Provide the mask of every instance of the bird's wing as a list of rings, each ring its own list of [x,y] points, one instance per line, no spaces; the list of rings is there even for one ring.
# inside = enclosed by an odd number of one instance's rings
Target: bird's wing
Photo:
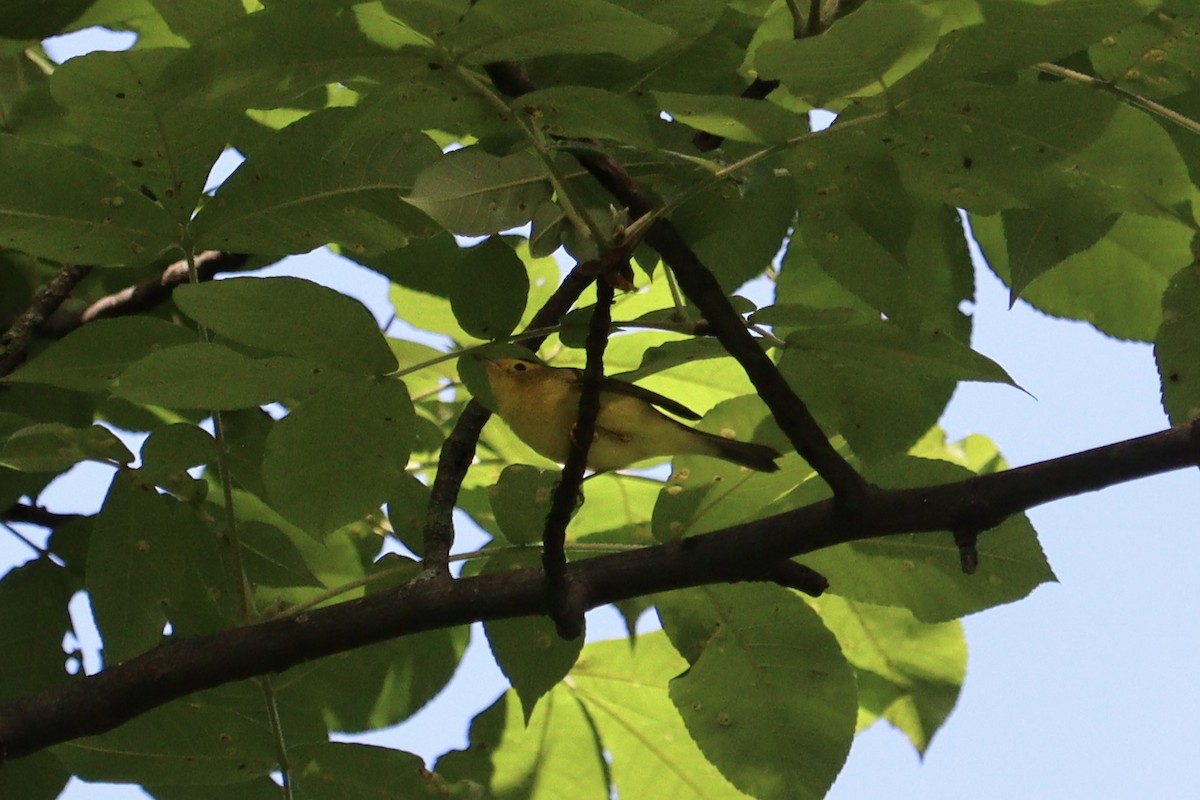
[[[693,421],[701,419],[700,415],[680,403],[662,395],[640,386],[614,378],[606,377],[602,385],[602,390],[636,398],[658,407],[675,415]]]

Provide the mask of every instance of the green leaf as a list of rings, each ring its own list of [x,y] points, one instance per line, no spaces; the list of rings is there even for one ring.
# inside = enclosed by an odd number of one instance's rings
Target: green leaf
[[[110,385],[129,365],[145,356],[162,349],[194,343],[197,335],[183,327],[150,317],[130,316],[111,319],[98,319],[76,329],[4,378],[7,383],[41,383],[84,392],[108,391]]]
[[[1107,235],[1117,220],[1116,214],[1097,219],[1081,217],[1071,208],[1056,206],[1044,209],[1010,209],[1001,213],[1010,251],[1014,257],[1010,259],[1011,282],[1010,307],[1033,280],[1073,255],[1090,248]]]
[[[973,575],[962,574],[959,552],[950,532],[931,532],[882,537],[838,546],[804,556],[806,564],[829,578],[832,592],[855,601],[908,608],[922,622],[942,622],[1025,597],[1040,584],[1056,580],[1029,521],[1022,513],[981,534],[978,539],[979,567]],[[975,473],[949,462],[898,456],[871,469],[866,476],[876,484],[894,489],[961,480]]]
[[[249,358],[222,345],[204,342],[194,342],[153,353],[135,362],[117,377],[112,391],[115,396],[134,402],[184,409],[232,409],[247,408],[311,392],[318,384],[323,372],[321,367],[290,357]]]
[[[341,243],[352,253],[376,253],[404,246],[411,236],[431,236],[437,229],[427,218],[396,199],[414,190],[414,179],[441,155],[433,141],[418,132],[397,132],[390,119],[344,107],[317,112],[276,133],[261,149],[253,152],[195,218],[193,233],[200,246],[223,250],[280,253],[306,252],[331,241]],[[319,163],[320,169],[296,169],[297,163]]]
[[[1180,205],[1192,199],[1193,188],[1186,166],[1168,133],[1156,121],[1107,95],[1066,83],[1039,83],[1032,85],[989,86],[968,84],[915,97],[898,113],[881,122],[889,151],[910,191],[983,215],[1015,207],[1041,208],[1066,204],[1084,211],[1093,219],[1118,210],[1169,219],[1181,219]],[[1046,125],[1046,119],[1087,119],[1088,126]]]
[[[146,263],[178,244],[178,226],[163,209],[90,160],[65,147],[32,141],[0,132],[0,242],[1,246],[61,262],[103,265]]]
[[[847,756],[853,736],[857,704],[854,676],[835,638],[816,615],[795,593],[767,584],[708,587],[661,596],[656,600],[665,630],[673,643],[692,662],[690,670],[671,681],[670,695],[689,732],[704,753],[734,785],[757,798],[824,798]],[[790,757],[800,751],[804,758]]]
[[[178,575],[184,568],[182,548],[172,531],[169,500],[138,481],[135,473],[122,470],[113,479],[102,507],[95,520],[87,557],[87,575],[85,584],[104,643],[105,663],[115,665],[145,651],[161,641]]]
[[[321,742],[290,748],[289,755],[297,788],[305,798],[313,800],[342,800],[349,797],[364,800],[390,800],[397,797],[418,797],[431,794],[437,790],[436,777],[425,769],[421,758],[412,754],[383,747],[339,742]]]
[[[396,361],[370,312],[357,300],[310,281],[291,277],[252,278],[248,277],[181,286],[172,294],[176,304],[189,316],[222,336],[242,344],[284,355],[289,355],[345,371],[373,375],[396,370]]]
[[[213,436],[200,427],[186,423],[177,423],[153,430],[141,448],[141,471],[144,476],[162,486],[179,478],[180,474],[193,467],[216,463],[218,456],[218,446]]]
[[[907,736],[917,750],[923,754],[957,702],[966,671],[967,651],[962,624],[959,620],[933,624],[918,622],[908,610],[858,603],[828,594],[812,603],[826,625],[830,628],[855,671],[860,709],[858,726],[860,730],[882,717]]]
[[[696,129],[736,141],[755,143],[779,143],[810,132],[808,115],[794,113],[773,103],[726,95],[706,95],[659,91],[654,93],[655,99],[674,120]]]
[[[1172,275],[1192,262],[1191,243],[1194,233],[1191,227],[1174,221],[1127,213],[1120,216],[1105,237],[1086,250],[1071,256],[1050,271],[1040,276],[1021,292],[1022,299],[1048,314],[1088,322],[1101,331],[1115,337],[1143,341],[1153,340],[1162,320],[1162,297]],[[1004,238],[1008,220],[972,216],[972,229],[992,269],[1002,280],[1010,281],[1010,245]]]
[[[412,69],[412,60],[398,58],[395,52],[371,42],[360,32],[354,13],[349,13],[342,3],[313,2],[305,5],[302,13],[289,4],[270,3],[185,50],[175,60],[163,80],[164,87],[173,86],[177,98],[240,108],[273,109],[288,106],[318,88],[324,100],[328,84],[337,83],[358,87],[406,79]]]
[[[321,582],[313,575],[291,537],[275,527],[259,522],[247,522],[239,526],[239,540],[242,550],[243,567],[252,585],[274,587],[311,586],[322,586]]]
[[[70,774],[51,753],[43,751],[22,758],[9,760],[0,772],[0,796],[22,798],[22,800],[53,800],[60,795],[70,778]]]
[[[59,423],[39,423],[17,430],[0,447],[0,465],[27,472],[62,472],[80,461],[92,460],[104,463],[129,464],[134,460],[132,454],[111,431],[101,425],[93,425],[86,428],[75,428]]]
[[[142,785],[142,789],[156,800],[227,800],[230,790],[227,785],[163,786]],[[237,783],[237,800],[278,800],[280,788],[269,776],[261,776],[254,779]]]
[[[858,456],[867,460],[904,450],[936,422],[958,382],[968,380],[1015,384],[1000,366],[940,331],[910,331],[884,321],[841,326],[803,329],[787,336],[788,346],[778,363],[782,372],[821,423],[844,436]]]
[[[819,36],[763,42],[756,50],[753,63],[755,70],[764,78],[781,80],[793,94],[815,107],[829,106],[829,101],[880,94],[914,70],[931,55],[937,41],[941,22],[931,10],[914,5],[898,4],[868,4],[837,22]]]
[[[522,225],[531,219],[535,208],[551,196],[544,165],[532,152],[522,151],[500,158],[490,155],[477,145],[450,152],[420,173],[406,202],[423,211],[453,233],[465,235],[486,235]]]
[[[484,621],[484,628],[493,656],[520,699],[528,724],[539,701],[565,677],[578,658],[584,643],[583,635],[566,641],[557,634],[555,624],[547,615]],[[501,559],[490,559],[483,572],[492,572],[533,568],[540,564],[540,556],[534,548],[527,554]]]
[[[612,795],[603,751],[589,716],[580,703],[564,685],[552,690],[527,719],[515,692],[509,691],[473,719],[469,730],[469,749],[450,752],[438,759],[434,770],[446,780],[485,788],[486,796],[514,800],[548,800],[569,797],[575,800],[608,800]]]
[[[528,300],[530,286],[524,263],[502,239],[493,236],[486,241],[470,249],[452,269],[452,274],[449,299],[456,318],[466,332],[479,339],[499,339],[511,333],[521,319]],[[480,290],[487,291],[487,302],[481,302]]]
[[[679,456],[673,459],[671,476],[658,495],[653,512],[653,534],[658,541],[672,541],[778,513],[793,507],[796,500],[788,495],[798,486],[812,479],[814,473],[800,458],[789,454],[780,460],[780,471],[775,473],[755,472],[723,460],[693,456]],[[771,439],[756,432],[767,418],[766,410],[758,395],[747,395],[722,402],[709,412],[697,427],[708,432],[748,441],[772,442],[782,449],[790,449],[781,435]]]
[[[41,39],[55,34],[78,18],[95,0],[65,0],[49,6],[37,0],[8,0],[0,11],[0,37],[11,39]]]
[[[795,216],[796,193],[793,181],[766,173],[758,173],[740,187],[725,182],[691,199],[672,214],[672,221],[700,259],[715,275],[728,294],[748,280],[762,273],[778,252]]]
[[[529,0],[523,3],[520,14],[513,14],[511,8],[501,0],[483,0],[472,5],[454,34],[453,40],[468,63],[480,65],[502,60],[522,60],[556,54],[578,55],[608,53],[630,60],[638,60],[671,43],[675,36],[673,31],[604,0]]]
[[[413,635],[330,656],[293,668],[277,679],[276,687],[282,701],[297,707],[317,711],[331,729],[346,732],[368,731],[395,725],[416,713],[446,686],[459,665],[469,637],[469,628],[461,626]]]
[[[50,86],[56,101],[66,110],[65,120],[82,139],[105,154],[105,164],[140,193],[167,209],[178,225],[190,220],[212,165],[224,149],[228,130],[239,122],[240,109],[195,98],[180,99],[177,87],[161,78],[182,51],[176,47],[120,52],[97,52],[68,61],[53,73]]]
[[[1200,361],[1200,313],[1196,312],[1195,299],[1200,293],[1200,264],[1194,264],[1176,275],[1172,280],[1163,298],[1163,320],[1155,341],[1155,355],[1161,382],[1163,405],[1172,424],[1183,424],[1200,417],[1200,370],[1196,366]]]
[[[152,785],[230,785],[268,774],[277,767],[277,748],[258,692],[258,707],[229,703],[227,698],[237,685],[193,695],[149,711],[106,734],[78,739],[55,747],[51,750],[70,771],[83,780],[97,782],[139,782]]]
[[[203,39],[218,30],[240,20],[246,13],[241,0],[213,0],[200,4],[182,3],[177,0],[151,0],[155,8],[167,22],[173,32],[190,41],[195,42]]]
[[[67,606],[77,587],[67,571],[47,559],[39,559],[9,570],[0,580],[0,699],[10,700],[30,695],[42,690],[60,686],[68,680],[65,665],[68,657],[64,650],[64,636],[74,632]],[[7,765],[0,773],[0,787],[5,783]]]
[[[430,491],[427,486],[411,474],[406,474],[396,482],[387,501],[389,522],[393,533],[408,550],[415,554],[423,553],[424,547],[424,530]]]
[[[938,41],[937,52],[913,76],[911,84],[921,87],[931,84],[958,83],[973,76],[1026,67],[1045,61],[1056,61],[1077,52],[1098,41],[1105,35],[1141,18],[1159,5],[1157,0],[1100,0],[1034,3],[1005,0],[977,0],[973,8],[960,7],[963,13],[947,18],[944,23],[950,30]]]
[[[532,123],[548,137],[567,137],[605,139],[631,144],[644,149],[651,149],[655,147],[642,109],[628,97],[601,89],[585,86],[555,86],[533,91],[522,95],[512,103],[515,112],[527,115]]]
[[[1192,14],[1180,13],[1184,7],[1179,5],[1174,11],[1152,15],[1092,45],[1087,52],[1098,77],[1141,96],[1156,99],[1174,96],[1200,87],[1194,67],[1200,59],[1200,30],[1196,26],[1197,18],[1192,8]]]
[[[605,752],[611,756],[611,775],[619,797],[640,797],[700,798],[707,800],[745,798],[698,749],[668,693],[668,682],[687,668],[687,663],[670,645],[662,632],[639,636],[635,646],[623,640],[587,644],[578,663],[570,672],[573,693],[595,725]]]
[[[498,524],[509,542],[520,545],[535,544],[541,541],[554,489],[561,477],[561,470],[541,469],[525,464],[512,464],[505,467],[494,487],[488,491],[491,508]]]
[[[326,534],[379,508],[405,470],[413,440],[413,407],[403,382],[392,380],[377,381],[356,380],[336,384],[308,399],[274,427],[268,437],[262,466],[263,476],[272,503],[288,519],[314,535]]]

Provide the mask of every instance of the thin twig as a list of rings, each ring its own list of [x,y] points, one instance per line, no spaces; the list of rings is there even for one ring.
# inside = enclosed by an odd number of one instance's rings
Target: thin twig
[[[593,308],[585,346],[586,358],[576,424],[571,431],[570,446],[559,483],[555,489],[544,528],[542,561],[546,576],[550,614],[561,637],[565,639],[575,639],[583,632],[583,607],[573,607],[571,589],[565,578],[566,558],[564,548],[566,529],[577,501],[587,464],[587,458],[593,439],[600,406],[600,390],[604,375],[603,359],[608,340],[614,291],[608,279],[609,272],[602,267],[596,286],[597,301]]]

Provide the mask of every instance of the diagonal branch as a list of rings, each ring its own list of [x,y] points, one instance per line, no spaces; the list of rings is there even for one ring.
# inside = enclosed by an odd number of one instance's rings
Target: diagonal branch
[[[63,265],[59,272],[47,283],[36,291],[29,306],[0,338],[0,377],[7,375],[23,361],[27,355],[35,334],[41,329],[49,316],[55,312],[79,282],[89,274],[91,266]]]
[[[583,609],[575,607],[574,596],[565,575],[566,559],[564,547],[567,526],[577,502],[587,464],[587,456],[593,442],[600,405],[600,390],[604,375],[604,353],[608,340],[614,291],[609,279],[612,272],[601,263],[597,284],[597,300],[592,312],[586,343],[586,358],[576,424],[571,432],[568,455],[562,470],[562,477],[555,489],[544,527],[542,563],[546,574],[550,614],[561,637],[568,640],[577,638],[583,632]],[[605,262],[609,261],[615,251],[605,252]]]
[[[843,543],[892,534],[989,527],[1034,505],[1181,468],[1200,465],[1200,421],[1154,434],[1024,467],[935,486],[900,490],[876,490],[853,520],[838,513],[832,500],[681,541],[572,562],[565,570],[585,609],[662,591],[723,582],[763,579],[782,560]],[[545,574],[533,569],[490,574],[453,581],[419,581],[341,604],[205,636],[175,640],[96,675],[72,680],[66,685],[0,707],[0,760],[24,756],[69,739],[103,733],[149,710],[192,693],[399,636],[479,621],[545,614]]]
[[[460,415],[442,448],[435,477],[432,484],[424,531],[424,560],[426,568],[441,576],[449,576],[449,556],[454,540],[452,514],[462,482],[473,459],[478,438],[492,412],[475,400],[471,400]],[[559,322],[595,277],[577,265],[563,280],[554,293],[534,316],[525,330],[531,331],[551,327]],[[547,337],[543,335],[519,341],[534,353]]]
[[[715,279],[669,221],[660,219],[647,230],[645,239],[671,268],[688,298],[700,309],[715,335],[729,354],[740,363],[757,391],[797,451],[830,486],[842,507],[853,508],[872,488],[835,449],[805,405],[792,389],[746,327]],[[653,209],[653,203],[624,167],[612,157],[594,152],[574,152],[575,158],[602,186],[628,208],[631,219],[635,220]],[[499,90],[511,96],[518,96],[537,88],[519,66],[508,63],[495,63],[487,66],[488,73]]]

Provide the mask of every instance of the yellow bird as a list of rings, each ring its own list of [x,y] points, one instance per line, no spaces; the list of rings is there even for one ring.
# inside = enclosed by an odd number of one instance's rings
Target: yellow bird
[[[697,454],[723,459],[758,471],[773,472],[780,468],[773,462],[781,453],[764,445],[733,440],[690,428],[657,411],[655,405],[678,416],[693,420],[701,418],[681,404],[649,390],[615,378],[605,377],[601,386],[600,403],[594,438],[588,454],[588,467],[597,472],[620,469],[638,461],[657,456]],[[578,418],[578,407],[583,381],[583,370],[550,367],[536,361],[516,358],[482,358],[500,415],[518,437],[539,453],[562,464],[567,459],[572,433]]]

